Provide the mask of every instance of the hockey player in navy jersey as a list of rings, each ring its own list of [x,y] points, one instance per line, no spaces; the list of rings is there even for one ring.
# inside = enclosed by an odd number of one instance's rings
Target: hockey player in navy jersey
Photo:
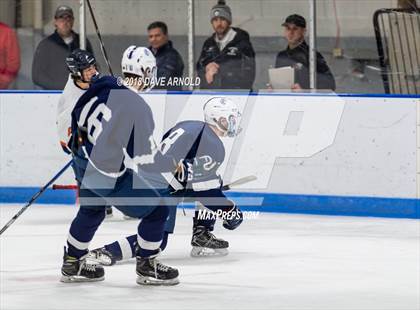
[[[164,135],[159,149],[162,153],[172,156],[178,161],[185,159],[192,164],[192,172],[189,176],[188,181],[184,183],[184,190],[174,192],[173,196],[179,196],[195,201],[198,206],[193,221],[193,234],[191,242],[192,247],[191,256],[227,255],[228,242],[215,237],[212,233],[216,219],[215,212],[224,212],[223,226],[227,229],[233,230],[241,224],[243,219],[242,213],[236,205],[222,193],[222,181],[217,172],[225,157],[225,149],[220,137],[234,137],[239,131],[239,112],[237,107],[230,99],[222,97],[213,97],[204,104],[204,121],[184,121],[177,124]],[[135,256],[137,241],[136,236],[134,235],[92,251],[91,255],[103,265],[113,265],[118,261],[130,258]],[[176,207],[172,206],[167,225],[173,228],[176,214]],[[160,249],[165,249],[168,235],[166,234]],[[210,210],[210,214],[206,215],[205,210]],[[204,217],[199,219],[199,214]]]
[[[69,71],[69,77],[62,94],[59,99],[57,107],[57,120],[56,122],[58,135],[62,149],[67,154],[72,153],[68,144],[71,137],[71,113],[79,98],[83,95],[93,82],[99,78],[99,73],[97,69],[96,60],[90,52],[76,48],[66,59],[66,65]],[[107,217],[112,216],[112,208],[107,206],[106,211]]]
[[[177,162],[175,158],[158,150],[153,140],[154,121],[151,109],[137,92],[143,91],[151,85],[142,81],[153,80],[156,72],[155,58],[147,48],[131,46],[123,53],[122,70],[126,82],[122,85],[113,77],[103,77],[94,82],[78,101],[72,112],[72,137],[70,143],[73,156],[73,167],[79,187],[80,209],[71,224],[61,270],[63,282],[99,281],[104,279],[104,267],[88,261],[88,247],[97,229],[105,217],[105,206],[113,205],[127,215],[141,219],[137,231],[136,267],[137,283],[141,284],[168,285],[178,284],[178,270],[162,264],[156,258],[160,251],[165,223],[169,213],[169,209],[163,199],[162,189],[152,188],[142,175],[143,171],[150,173],[173,172],[188,177],[187,162]],[[138,173],[128,168],[135,166]]]

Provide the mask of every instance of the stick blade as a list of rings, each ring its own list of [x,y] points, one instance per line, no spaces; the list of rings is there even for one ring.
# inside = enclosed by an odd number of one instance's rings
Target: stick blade
[[[250,182],[257,180],[257,177],[254,175],[250,175],[236,180],[229,184],[229,187],[233,187],[237,186]]]

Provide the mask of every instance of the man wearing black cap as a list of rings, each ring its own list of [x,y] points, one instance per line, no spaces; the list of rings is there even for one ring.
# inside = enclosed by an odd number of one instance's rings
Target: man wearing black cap
[[[40,42],[35,52],[32,67],[32,79],[34,83],[44,89],[55,90],[59,90],[63,89],[67,81],[68,76],[68,72],[65,61],[67,56],[74,50],[79,48],[79,35],[72,30],[74,22],[74,16],[73,11],[69,6],[61,5],[56,10],[54,18],[55,32]],[[87,39],[86,46],[87,51],[93,54],[90,42]]]
[[[309,48],[304,38],[306,30],[306,21],[302,16],[295,14],[288,16],[282,26],[284,26],[284,35],[288,42],[288,47],[277,54],[275,68],[290,66],[295,67],[295,84],[290,88],[296,91],[310,88],[309,81]],[[325,60],[321,54],[317,51],[316,56],[317,83],[316,88],[321,89],[335,90],[336,87],[334,78]]]
[[[197,71],[201,81],[200,88],[205,89],[237,89],[251,90],[255,77],[255,53],[251,44],[249,34],[245,31],[239,28],[231,27],[232,19],[232,15],[230,7],[225,4],[225,1],[218,1],[218,4],[213,7],[211,11],[211,23],[215,32],[204,43],[197,65]]]

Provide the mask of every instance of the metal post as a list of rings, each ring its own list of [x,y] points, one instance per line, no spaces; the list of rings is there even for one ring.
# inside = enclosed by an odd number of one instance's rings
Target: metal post
[[[42,30],[43,26],[43,17],[42,13],[43,9],[43,5],[42,0],[38,0],[34,1],[34,21],[33,25],[35,30]]]
[[[194,76],[194,35],[195,31],[194,26],[194,0],[187,0],[187,4],[188,8],[187,11],[188,33],[188,77],[193,78]],[[193,89],[193,85],[189,85],[189,90]]]
[[[79,0],[79,5],[80,3],[79,10],[79,23],[80,27],[79,32],[79,43],[80,49],[86,50],[86,23],[85,4],[85,0]]]
[[[416,105],[417,116],[416,125],[416,160],[416,177],[417,199],[420,199],[420,100],[415,99]]]
[[[309,45],[309,69],[310,87],[311,91],[317,90],[316,89],[316,76],[317,72],[316,71],[316,0],[309,0],[310,4],[310,17],[309,15],[310,22]]]

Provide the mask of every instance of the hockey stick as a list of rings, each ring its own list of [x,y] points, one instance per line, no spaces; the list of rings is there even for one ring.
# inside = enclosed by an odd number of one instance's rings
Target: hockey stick
[[[253,181],[257,179],[257,177],[253,175],[249,175],[251,176],[248,176],[238,179],[235,181],[222,187],[222,191],[230,190],[233,186],[234,187]],[[62,185],[54,184],[52,187],[53,190],[74,189],[73,190],[79,189],[77,185]]]
[[[111,75],[114,76],[110,63],[108,56],[106,52],[104,44],[95,18],[92,7],[91,8],[90,0],[86,0],[90,12],[97,36],[98,36],[101,48],[102,53],[104,57],[108,67],[108,69]]]
[[[53,184],[52,189],[55,190],[68,190],[66,189],[77,190],[78,188],[78,186],[76,185],[65,185]]]
[[[39,196],[41,196],[44,191],[57,179],[65,172],[68,167],[72,164],[73,160],[70,160],[50,181],[35,194],[34,194],[30,200],[25,206],[21,208],[19,212],[14,215],[0,231],[0,235],[15,222],[18,217],[31,205],[32,205]]]
[[[228,184],[221,187],[221,188],[222,191],[226,191],[232,189],[232,187],[235,187],[249,182],[257,180],[257,177],[254,175],[248,175],[250,176],[243,177],[236,180]],[[185,208],[183,206],[183,213],[185,217],[186,215]],[[182,198],[182,203],[184,203],[185,199],[185,197]]]
[[[249,182],[257,180],[257,177],[254,175],[248,175],[250,176],[243,177],[234,181],[229,184],[222,186],[222,191],[226,191],[229,190],[233,187],[235,187]]]

